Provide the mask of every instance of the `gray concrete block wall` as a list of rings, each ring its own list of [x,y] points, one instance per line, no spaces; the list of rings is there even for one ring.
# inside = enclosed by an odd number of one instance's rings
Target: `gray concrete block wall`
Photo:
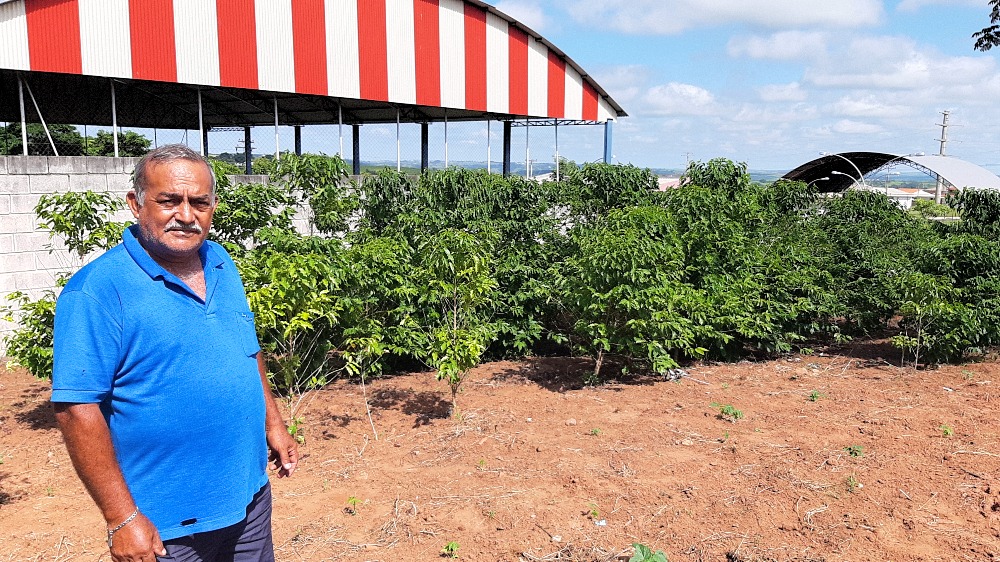
[[[60,275],[76,271],[79,267],[100,253],[88,256],[82,261],[75,255],[65,250],[59,238],[50,239],[48,232],[39,227],[34,208],[42,194],[91,191],[115,193],[123,198],[131,186],[131,173],[139,158],[14,156],[0,156],[0,304],[7,305],[6,296],[16,291],[27,294],[33,299],[40,298],[47,291],[56,289],[56,281]],[[4,356],[5,346],[3,340],[17,325],[0,319],[0,356]],[[265,176],[233,176],[232,180],[244,183],[260,183],[267,180]],[[131,221],[133,217],[126,207],[113,218],[118,221]]]
[[[40,228],[34,209],[42,195],[72,191],[87,191],[112,192],[123,197],[131,186],[130,175],[138,158],[14,156],[0,156],[0,303],[7,305],[6,296],[18,290],[34,299],[39,298],[47,291],[56,289],[56,280],[60,275],[73,272],[83,264],[76,255],[65,250],[60,240],[50,238],[48,232]],[[0,340],[7,336],[15,328],[15,324],[0,320]],[[115,216],[115,220],[131,220],[131,213],[125,210]],[[0,356],[5,351],[4,343],[0,341]],[[94,258],[89,255],[84,261]]]

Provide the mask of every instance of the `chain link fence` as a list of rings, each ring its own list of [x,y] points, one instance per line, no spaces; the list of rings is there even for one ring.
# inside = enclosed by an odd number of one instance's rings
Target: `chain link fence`
[[[554,170],[557,157],[581,163],[602,160],[604,152],[604,125],[526,125],[521,121],[514,124],[511,134],[511,174],[539,176]],[[428,123],[428,168],[440,169],[450,166],[487,169],[496,173],[502,172],[504,122],[463,121]],[[387,167],[419,172],[421,165],[421,124],[417,123],[362,124],[358,129],[361,170]],[[27,125],[28,154],[69,156],[90,155],[114,156],[114,136],[110,127],[57,124],[48,124],[48,133],[39,122]],[[194,130],[119,128],[119,156],[138,156],[151,148],[174,143],[184,144],[196,150],[201,150],[200,131]],[[327,155],[342,154],[345,160],[353,164],[354,126],[327,125],[304,125],[299,128],[301,152]],[[250,150],[253,158],[296,151],[295,127],[282,125],[250,127]],[[243,167],[246,151],[246,133],[242,127],[211,128],[208,133],[208,154]],[[20,122],[0,122],[0,154],[23,155],[23,138]]]

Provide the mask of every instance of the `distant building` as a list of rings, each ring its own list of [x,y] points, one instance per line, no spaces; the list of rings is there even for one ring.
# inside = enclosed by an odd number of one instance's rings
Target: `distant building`
[[[680,183],[680,177],[668,176],[658,176],[658,189],[661,191],[667,191],[667,190],[679,187]]]

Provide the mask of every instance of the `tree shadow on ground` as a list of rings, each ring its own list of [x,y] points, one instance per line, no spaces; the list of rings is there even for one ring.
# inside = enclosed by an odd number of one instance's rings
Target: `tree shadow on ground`
[[[357,418],[348,414],[333,414],[329,416],[329,421],[323,424],[325,427],[330,425],[342,428],[347,427],[352,421],[356,421]],[[327,440],[332,439],[337,439],[339,435],[328,429],[324,429],[322,433],[322,437]]]
[[[585,388],[593,374],[595,363],[594,358],[578,357],[536,357],[525,362],[519,363],[510,368],[499,371],[490,378],[494,381],[509,383],[532,383],[552,392],[560,393]],[[616,391],[615,385],[648,385],[664,378],[651,373],[626,371],[628,363],[617,358],[605,359],[601,370],[599,386]]]
[[[871,368],[883,366],[895,367],[906,366],[901,364],[901,350],[893,345],[888,339],[873,339],[871,340],[863,340],[842,344],[832,345],[816,349],[817,353],[854,360],[858,367]],[[907,362],[913,359],[908,357]],[[803,355],[803,360],[807,359]]]
[[[34,430],[49,430],[58,428],[50,400],[40,398],[41,395],[48,392],[48,388],[33,388],[22,392],[22,400],[10,405],[16,412],[13,416],[16,421],[26,425]]]
[[[512,363],[507,367],[494,372],[489,380],[511,384],[535,384],[552,392],[561,393],[585,388],[593,375],[595,359],[587,357],[534,357],[522,362]],[[851,362],[857,367],[870,368],[883,366],[897,368],[901,366],[900,351],[888,339],[880,338],[819,347],[807,353],[792,353],[781,355],[748,355],[741,361],[756,362],[765,362],[783,358],[809,363],[811,356],[838,357]],[[666,380],[677,380],[669,376],[662,375],[639,369],[638,365],[620,357],[612,356],[606,358],[602,367],[600,379],[597,385],[607,390],[619,391],[621,386],[649,385]],[[680,373],[697,366],[715,364],[737,364],[740,360],[728,362],[693,362],[681,366]]]
[[[434,419],[444,419],[450,416],[451,403],[443,398],[440,393],[425,391],[419,392],[406,389],[387,389],[374,392],[370,401],[372,409],[387,409],[399,406],[404,414],[416,416],[414,428],[427,425]]]

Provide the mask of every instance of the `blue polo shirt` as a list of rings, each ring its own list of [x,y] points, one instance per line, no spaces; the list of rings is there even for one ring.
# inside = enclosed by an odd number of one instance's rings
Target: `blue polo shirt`
[[[107,420],[118,462],[139,509],[153,522],[164,540],[222,528],[242,521],[254,494],[267,482],[264,395],[255,357],[259,347],[242,282],[232,260],[220,245],[206,241],[200,250],[207,287],[206,300],[199,299],[181,280],[156,263],[136,239],[137,225],[125,231],[122,242],[77,272],[63,289],[56,303],[52,402],[98,403]]]

